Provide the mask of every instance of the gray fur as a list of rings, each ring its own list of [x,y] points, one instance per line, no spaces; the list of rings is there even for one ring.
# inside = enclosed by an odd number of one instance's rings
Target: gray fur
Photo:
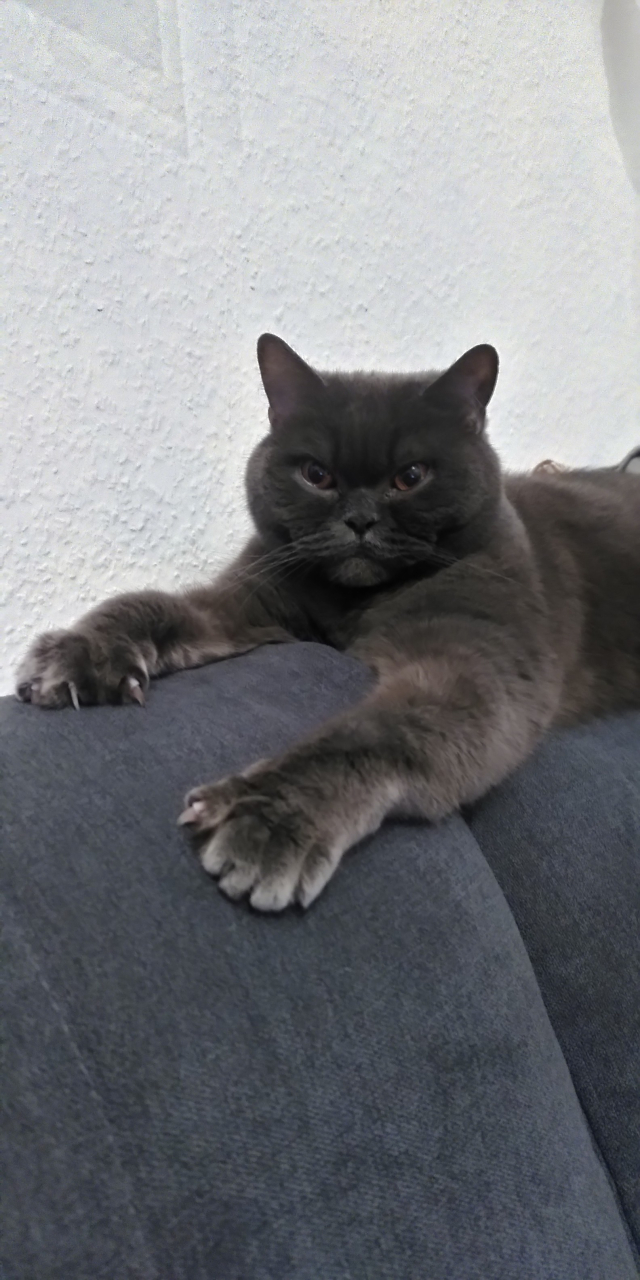
[[[18,672],[17,695],[42,707],[143,700],[152,677],[246,651],[260,644],[300,639],[321,641],[360,657],[377,675],[376,686],[366,699],[279,759],[262,762],[242,775],[193,790],[181,819],[198,840],[203,865],[231,898],[247,896],[257,909],[278,911],[295,901],[307,907],[321,891],[347,850],[393,813],[435,820],[482,795],[521,763],[548,729],[640,704],[640,476],[617,471],[541,472],[504,478],[484,431],[485,410],[498,374],[493,348],[475,347],[445,373],[408,376],[318,374],[272,335],[262,335],[258,356],[270,407],[271,432],[254,451],[247,470],[247,492],[257,532],[237,561],[214,584],[177,595],[148,592],[119,597],[93,610],[68,631],[44,635],[35,642]],[[337,481],[325,490],[311,486],[300,469],[311,459]],[[392,478],[418,462],[424,475],[413,491],[395,489]]]

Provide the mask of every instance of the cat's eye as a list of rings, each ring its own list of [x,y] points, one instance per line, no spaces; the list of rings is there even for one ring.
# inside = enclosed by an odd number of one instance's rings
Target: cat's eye
[[[335,480],[332,474],[319,463],[313,460],[307,460],[301,467],[301,473],[305,481],[309,484],[318,489],[325,490],[335,487]]]
[[[396,474],[392,483],[394,488],[401,491],[407,491],[415,488],[425,480],[430,475],[430,468],[422,463],[413,463]]]

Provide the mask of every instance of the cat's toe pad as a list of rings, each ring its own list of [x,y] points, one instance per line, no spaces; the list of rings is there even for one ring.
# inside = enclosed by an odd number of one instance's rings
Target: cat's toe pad
[[[17,684],[16,691],[16,695],[18,699],[24,702],[30,702],[36,698],[40,683],[38,679],[35,678],[30,680],[22,680]]]
[[[280,847],[278,859],[269,856],[265,845],[272,843],[266,830],[256,831],[253,850],[251,846],[251,835],[247,830],[237,831],[239,824],[233,821],[224,824],[200,851],[200,860],[204,870],[218,880],[220,890],[233,901],[248,896],[251,904],[257,910],[277,913],[297,901],[297,892],[300,876],[300,856],[297,850]]]

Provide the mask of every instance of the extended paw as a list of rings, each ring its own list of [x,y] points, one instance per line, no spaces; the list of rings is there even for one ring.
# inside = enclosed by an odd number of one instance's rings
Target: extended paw
[[[248,895],[252,906],[258,910],[277,912],[296,902],[307,908],[318,896],[335,870],[343,850],[309,808],[302,793],[274,768],[254,766],[247,774],[229,778],[219,783],[195,788],[186,797],[186,807],[179,820],[198,840],[201,864],[206,871],[218,880],[220,889],[233,900]]]
[[[38,638],[27,654],[17,674],[16,692],[19,699],[42,707],[55,709],[70,706],[79,709],[81,705],[134,702],[144,706],[144,693],[149,684],[146,664],[134,646],[126,641],[117,641],[112,644],[96,642],[86,635],[71,631],[48,632]]]

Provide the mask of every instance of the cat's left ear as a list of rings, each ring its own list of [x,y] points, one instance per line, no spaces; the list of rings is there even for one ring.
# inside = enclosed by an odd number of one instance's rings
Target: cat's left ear
[[[432,384],[427,389],[426,395],[434,400],[441,399],[458,404],[470,426],[480,432],[484,426],[486,408],[492,396],[498,376],[499,360],[497,352],[493,347],[487,344],[481,344],[469,350]]]

